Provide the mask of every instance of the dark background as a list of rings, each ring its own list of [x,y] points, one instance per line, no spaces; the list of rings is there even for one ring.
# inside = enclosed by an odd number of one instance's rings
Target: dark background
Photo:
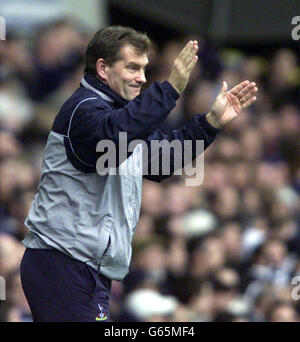
[[[146,31],[158,44],[162,45],[169,40],[190,34],[199,34],[207,39],[211,39],[220,45],[236,48],[241,48],[249,53],[259,50],[263,55],[275,47],[287,46],[299,50],[299,42],[291,40],[291,32],[292,28],[291,21],[293,17],[300,14],[300,1],[284,0],[247,1],[233,0],[203,0],[199,1],[191,0],[173,0],[169,1],[161,0],[149,1],[127,0],[111,0],[108,4],[108,12],[110,24],[130,25],[139,30]]]

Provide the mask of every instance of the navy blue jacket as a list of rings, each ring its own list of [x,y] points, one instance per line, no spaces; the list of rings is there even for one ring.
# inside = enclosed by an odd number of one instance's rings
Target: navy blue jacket
[[[131,242],[138,222],[141,204],[143,176],[153,181],[159,181],[171,175],[178,168],[177,155],[179,154],[182,163],[186,154],[190,154],[190,159],[196,157],[197,151],[196,144],[197,140],[203,140],[205,148],[214,140],[218,130],[209,125],[205,115],[197,115],[180,128],[166,135],[157,128],[175,106],[178,94],[168,82],[153,84],[132,101],[126,101],[108,87],[92,76],[86,75],[82,80],[80,88],[65,102],[55,120],[44,150],[41,180],[25,223],[29,231],[22,243],[29,248],[54,248],[80,261],[84,262],[110,279],[121,280],[128,272],[132,253]],[[147,144],[147,148],[136,146],[131,155],[125,154],[124,161],[118,160],[118,169],[139,171],[138,173],[98,174],[98,160],[105,154],[96,152],[98,142],[108,141],[119,147],[119,132],[127,132],[127,144],[140,140]],[[181,152],[170,150],[170,173],[163,172],[164,155],[160,151],[154,152],[149,147],[152,142],[165,140],[168,142],[179,141],[179,146],[184,145],[186,140],[192,141],[191,151],[183,148]],[[143,169],[144,161],[142,152],[147,150],[146,159],[153,161],[159,166],[156,174]]]
[[[174,107],[179,96],[175,89],[166,81],[162,83],[156,82],[134,99],[130,101],[125,100],[98,79],[90,75],[85,75],[80,86],[70,98],[63,105],[53,124],[52,131],[65,135],[65,145],[68,158],[74,167],[83,172],[95,172],[97,160],[101,154],[95,151],[97,143],[103,139],[109,139],[119,146],[119,132],[127,132],[127,143],[139,139],[145,141],[149,147],[148,158],[152,158],[150,145],[152,140],[166,140],[170,142],[176,140],[184,141],[189,140],[193,141],[192,159],[196,158],[196,151],[195,144],[196,140],[204,140],[204,150],[214,141],[219,130],[211,126],[207,121],[205,115],[200,114],[196,115],[179,129],[173,131],[169,134],[163,134],[158,128]],[[153,181],[159,182],[168,176],[160,173],[152,176],[150,170],[146,171],[144,177]],[[174,170],[173,152],[171,149],[170,169],[172,174]],[[123,161],[117,160],[117,166]]]

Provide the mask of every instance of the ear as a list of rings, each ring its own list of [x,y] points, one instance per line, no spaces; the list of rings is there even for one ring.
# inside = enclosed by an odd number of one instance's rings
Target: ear
[[[106,65],[105,60],[103,58],[99,58],[96,63],[96,70],[99,77],[102,81],[106,81],[107,80]]]

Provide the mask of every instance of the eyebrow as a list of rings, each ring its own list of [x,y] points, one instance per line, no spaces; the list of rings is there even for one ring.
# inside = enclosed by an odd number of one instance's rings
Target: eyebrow
[[[128,62],[126,65],[126,67],[132,67],[141,68],[141,66],[144,70],[146,68],[149,63],[148,63],[143,67],[143,65],[133,62]]]

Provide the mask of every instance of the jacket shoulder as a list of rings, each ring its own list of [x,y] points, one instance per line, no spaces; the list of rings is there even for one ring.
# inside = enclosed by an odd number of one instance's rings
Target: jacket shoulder
[[[87,111],[103,109],[108,109],[110,108],[107,102],[94,92],[83,87],[79,87],[64,103],[61,108],[55,119],[52,127],[52,131],[63,135],[67,135],[68,131],[69,124],[72,117],[77,111]]]

